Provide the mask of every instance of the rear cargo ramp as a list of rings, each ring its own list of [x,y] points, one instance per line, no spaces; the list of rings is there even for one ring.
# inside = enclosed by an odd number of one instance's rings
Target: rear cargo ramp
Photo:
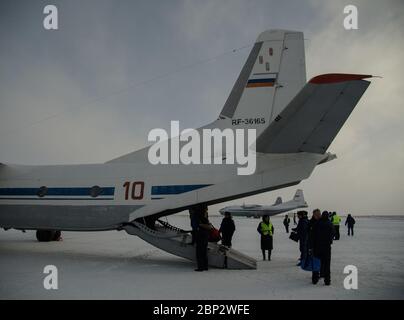
[[[159,220],[154,230],[141,223],[135,222],[128,224],[123,227],[128,234],[135,235],[154,246],[162,250],[172,254],[192,261],[196,261],[195,246],[191,244],[191,237],[190,233],[186,231],[173,226],[165,222]],[[210,242],[208,246],[208,256],[209,266],[218,268],[237,269],[256,269],[257,263],[255,259],[244,254],[236,250],[228,248],[219,244]]]

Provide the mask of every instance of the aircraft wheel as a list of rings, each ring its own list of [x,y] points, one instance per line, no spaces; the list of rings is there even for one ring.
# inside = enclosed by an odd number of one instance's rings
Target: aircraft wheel
[[[59,230],[55,231],[54,230],[54,234],[52,240],[53,241],[59,241],[61,238],[61,231]]]
[[[56,232],[51,230],[37,230],[36,233],[36,237],[39,242],[48,242],[54,240],[54,237]]]

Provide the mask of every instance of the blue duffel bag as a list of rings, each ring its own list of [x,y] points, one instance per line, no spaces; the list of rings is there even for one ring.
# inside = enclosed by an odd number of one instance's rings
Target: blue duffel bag
[[[309,255],[306,259],[302,260],[301,264],[301,268],[306,271],[312,271],[319,272],[320,270],[321,264],[320,259],[317,258],[313,256]]]

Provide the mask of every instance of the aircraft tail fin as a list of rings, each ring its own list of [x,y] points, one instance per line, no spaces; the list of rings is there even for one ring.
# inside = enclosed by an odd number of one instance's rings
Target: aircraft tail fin
[[[274,205],[278,205],[282,203],[282,198],[281,197],[277,197],[276,201],[275,201]]]
[[[304,48],[304,37],[302,32],[286,30],[268,30],[261,33],[258,37],[223,107],[217,120],[210,125],[216,128],[247,129],[256,129],[256,136],[259,136],[305,85],[306,81],[305,53]],[[106,163],[129,163],[143,160],[147,152],[146,148],[112,159]]]
[[[305,202],[304,196],[303,194],[303,190],[299,189],[298,189],[295,194],[293,200],[296,201],[301,202]]]
[[[282,30],[268,30],[259,35],[235,84],[220,114],[219,119],[232,119],[232,128],[239,128],[248,127],[257,129],[257,136],[274,119],[302,88],[306,82],[304,39],[302,32]]]

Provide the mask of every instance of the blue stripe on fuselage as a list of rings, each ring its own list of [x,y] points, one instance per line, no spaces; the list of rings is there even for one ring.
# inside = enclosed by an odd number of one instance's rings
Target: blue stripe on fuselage
[[[48,188],[46,194],[45,199],[47,195],[48,196],[91,196],[91,187],[73,187],[71,188],[65,187],[63,188]],[[0,196],[35,196],[38,194],[39,188],[0,188]],[[115,187],[101,187],[102,191],[100,192],[99,196],[114,196]]]

